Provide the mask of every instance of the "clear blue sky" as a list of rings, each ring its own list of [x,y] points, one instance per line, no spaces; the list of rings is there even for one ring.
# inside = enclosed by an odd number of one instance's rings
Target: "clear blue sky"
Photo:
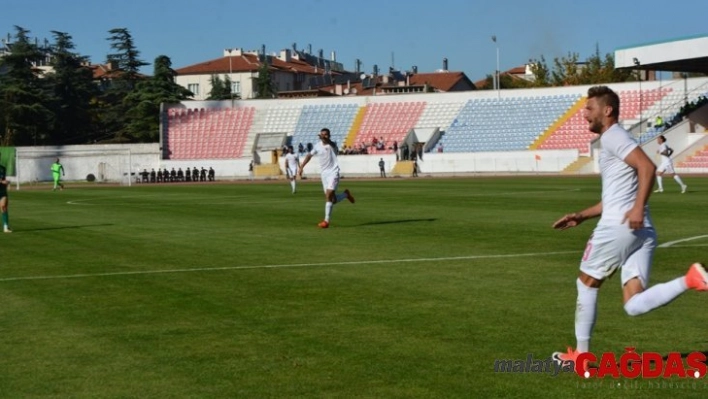
[[[494,72],[496,64],[496,48],[491,36],[497,35],[500,54],[500,69],[506,70],[543,55],[548,61],[571,52],[578,52],[582,59],[593,53],[597,44],[603,55],[620,47],[708,33],[705,22],[706,0],[683,0],[679,9],[673,10],[670,2],[646,1],[597,0],[590,2],[551,0],[524,1],[492,0],[375,1],[299,0],[143,0],[102,1],[70,0],[6,1],[0,12],[0,36],[14,33],[14,24],[29,30],[31,36],[52,41],[51,30],[66,32],[73,36],[77,52],[90,57],[92,63],[102,63],[111,51],[107,38],[109,29],[121,27],[129,29],[143,60],[151,64],[158,55],[171,57],[174,69],[220,57],[224,48],[258,49],[264,44],[268,53],[291,47],[295,42],[300,50],[311,44],[314,52],[322,48],[327,58],[333,50],[346,69],[353,70],[357,58],[362,59],[364,72],[371,72],[374,64],[384,71],[393,64],[397,69],[408,70],[416,64],[420,72],[431,72],[442,67],[442,58],[449,58],[449,70],[464,71],[473,82]],[[142,71],[151,75],[152,65]]]

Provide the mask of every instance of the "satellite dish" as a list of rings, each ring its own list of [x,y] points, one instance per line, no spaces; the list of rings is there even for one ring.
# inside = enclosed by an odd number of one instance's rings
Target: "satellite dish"
[[[363,80],[366,78],[366,74],[364,73],[363,72],[360,76],[360,79]]]

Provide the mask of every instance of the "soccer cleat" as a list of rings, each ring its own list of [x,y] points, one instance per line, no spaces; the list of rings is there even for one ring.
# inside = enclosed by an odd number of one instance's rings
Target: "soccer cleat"
[[[346,195],[349,202],[354,203],[355,203],[355,200],[353,196],[349,190],[347,188],[344,192]]]
[[[681,193],[683,193],[681,194],[686,193],[687,187],[687,185],[683,185],[682,188]]]
[[[329,222],[325,220],[319,223],[318,222],[318,227],[321,228],[328,228],[329,226]]]
[[[571,347],[567,347],[567,352],[554,352],[551,356],[552,360],[556,363],[562,366],[567,362],[571,361],[575,364],[581,352],[575,350]],[[585,369],[587,369],[588,363],[586,359],[584,366]]]
[[[703,263],[696,262],[690,266],[689,270],[685,276],[685,280],[686,286],[690,289],[701,291],[708,291],[708,274],[705,269]]]
[[[13,230],[9,229],[9,227],[4,227],[3,232],[6,233],[12,233],[12,231]]]
[[[658,190],[654,190],[654,193],[663,193],[663,189],[656,189]]]

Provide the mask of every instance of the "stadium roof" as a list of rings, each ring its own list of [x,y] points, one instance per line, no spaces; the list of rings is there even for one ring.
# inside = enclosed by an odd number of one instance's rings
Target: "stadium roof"
[[[708,35],[698,35],[694,36],[624,47],[615,50],[615,68],[626,68],[647,70],[698,73],[708,73]]]

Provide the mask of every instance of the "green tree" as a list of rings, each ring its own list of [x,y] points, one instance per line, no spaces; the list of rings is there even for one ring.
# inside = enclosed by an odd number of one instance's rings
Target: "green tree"
[[[530,70],[534,77],[533,79],[532,86],[537,87],[545,87],[550,86],[550,70],[543,54],[539,59],[533,59],[529,61],[530,65]]]
[[[141,79],[140,68],[149,64],[139,58],[140,53],[136,47],[132,36],[126,28],[116,28],[109,31],[111,35],[107,40],[111,41],[111,48],[117,52],[107,55],[108,62],[112,62],[116,64],[121,73],[117,82],[124,84],[132,88],[137,81]]]
[[[115,52],[108,55],[107,60],[118,72],[113,75],[104,94],[100,97],[101,119],[103,137],[115,142],[124,142],[130,140],[127,129],[131,122],[129,117],[135,113],[130,113],[125,99],[135,87],[138,81],[144,79],[139,70],[141,66],[149,65],[138,58],[140,53],[137,49],[131,34],[126,28],[116,28],[109,31],[110,35],[107,39],[111,42],[110,46]]]
[[[162,103],[175,104],[194,96],[190,91],[175,83],[176,72],[172,68],[172,64],[169,57],[162,55],[156,58],[154,62],[154,72],[152,77],[138,82],[134,90],[127,95],[124,102],[128,111],[127,117],[129,121],[126,129],[126,134],[130,141],[145,142],[159,142],[160,108]]]
[[[263,62],[259,68],[258,72],[258,76],[255,81],[256,93],[255,92],[256,98],[266,99],[267,98],[274,98],[277,93],[276,89],[271,77],[269,64],[266,57],[266,61]]]
[[[580,81],[578,71],[578,65],[579,53],[569,53],[568,55],[560,58],[556,57],[554,60],[554,66],[551,72],[551,81],[553,86],[563,86],[578,85]]]
[[[494,87],[494,76],[491,74],[487,74],[484,80],[482,82],[484,83],[476,84],[475,85],[478,90],[492,90]]]
[[[212,75],[210,78],[211,89],[207,100],[224,100],[234,98],[240,98],[237,94],[231,92],[232,84],[231,80],[229,76],[224,76],[223,80],[217,75]]]
[[[2,137],[0,141],[0,145],[35,145],[44,143],[50,129],[49,125],[52,115],[45,105],[48,101],[44,83],[33,66],[34,63],[42,59],[43,55],[39,50],[36,44],[31,43],[28,36],[29,31],[16,25],[12,53],[0,58],[0,69],[6,72],[0,74],[0,124],[2,128]]]
[[[71,36],[64,32],[52,31],[55,41],[53,47],[51,64],[55,72],[47,75],[46,81],[51,91],[52,96],[48,105],[54,115],[51,139],[51,144],[71,144],[91,142],[93,138],[93,119],[95,115],[92,103],[93,99],[98,95],[98,89],[94,83],[91,70],[84,65],[86,58],[72,51],[75,47]]]
[[[604,82],[624,82],[629,80],[632,75],[632,71],[628,69],[616,69],[614,55],[611,53],[607,53],[605,59],[601,72],[603,76]]]

